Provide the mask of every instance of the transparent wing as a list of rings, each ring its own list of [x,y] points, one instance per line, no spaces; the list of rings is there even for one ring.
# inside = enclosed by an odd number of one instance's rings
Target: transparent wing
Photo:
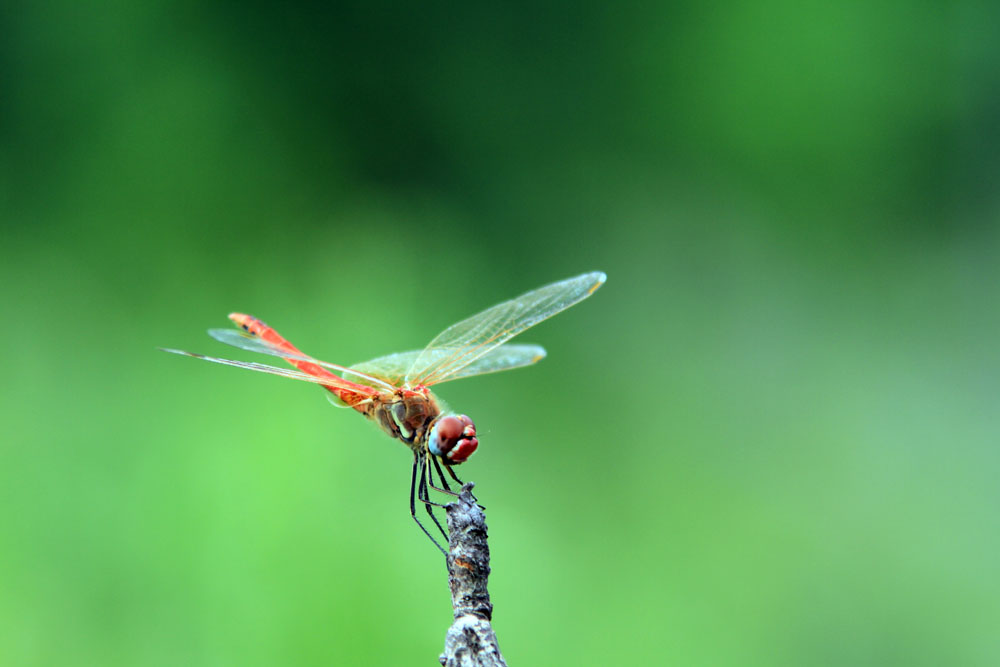
[[[402,386],[405,380],[405,374],[422,351],[417,350],[391,354],[360,363],[352,365],[353,371],[349,371],[344,374],[345,378],[355,382],[365,383],[364,377],[358,373],[379,377],[397,386]]]
[[[378,393],[375,388],[352,382],[336,376],[319,377],[295,370],[277,367],[251,362],[246,362],[213,357],[175,349],[159,348],[163,351],[222,364],[251,370],[340,389],[368,396]]]
[[[509,344],[496,348],[454,373],[432,384],[478,375],[513,369],[533,364],[545,357],[546,353],[542,346]],[[353,370],[344,374],[345,379],[365,384],[363,376],[355,375],[354,370],[384,378],[388,381],[401,384],[405,379],[405,375],[419,356],[426,351],[417,350],[392,354],[352,366]],[[448,354],[443,350],[436,350],[433,354]]]
[[[478,359],[466,365],[459,370],[449,374],[438,382],[450,381],[461,378],[497,372],[531,365],[545,358],[547,352],[539,345],[528,345],[508,344],[492,350]]]
[[[363,378],[365,384],[391,390],[394,386],[383,378],[370,375],[362,370],[351,369],[340,365],[322,361],[301,353],[296,354],[253,335],[236,329],[213,328],[208,330],[209,335],[218,341],[234,347],[253,352],[271,355],[285,359],[307,361],[317,365],[343,373],[350,372],[357,378]]]
[[[405,381],[412,386],[418,384],[432,385],[449,379],[519,333],[588,297],[606,281],[604,272],[591,272],[542,287],[495,306],[449,327],[436,337],[417,357],[405,375]]]

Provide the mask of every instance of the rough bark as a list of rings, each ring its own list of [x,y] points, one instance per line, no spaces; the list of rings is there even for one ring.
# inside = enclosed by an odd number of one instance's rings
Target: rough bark
[[[454,616],[454,621],[446,635],[444,652],[440,657],[440,663],[445,667],[506,667],[491,625],[493,607],[490,601],[487,585],[490,572],[485,516],[471,492],[474,485],[468,482],[463,487],[457,501],[446,506],[449,535],[449,550],[447,561]]]

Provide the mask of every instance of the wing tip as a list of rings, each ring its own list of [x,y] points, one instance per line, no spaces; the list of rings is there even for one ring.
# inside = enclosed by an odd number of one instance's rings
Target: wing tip
[[[607,274],[601,271],[596,271],[585,275],[588,275],[594,282],[588,290],[587,295],[588,297],[592,294],[606,282]]]
[[[155,349],[165,352],[184,356],[195,357],[200,356],[193,353],[177,349],[158,347]]]

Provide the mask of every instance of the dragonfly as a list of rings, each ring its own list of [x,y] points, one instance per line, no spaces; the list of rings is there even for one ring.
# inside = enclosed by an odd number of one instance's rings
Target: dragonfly
[[[283,359],[291,368],[228,359],[168,348],[163,351],[315,384],[328,391],[327,397],[336,405],[358,411],[389,435],[407,445],[413,452],[409,502],[411,517],[438,548],[447,553],[417,516],[417,503],[422,504],[445,540],[447,534],[431,508],[443,506],[431,499],[431,490],[457,497],[442,471],[461,486],[462,482],[452,468],[465,462],[480,445],[474,422],[466,415],[453,413],[430,389],[444,382],[533,365],[545,357],[547,352],[539,345],[507,343],[516,335],[589,297],[607,280],[604,272],[594,271],[546,285],[499,304],[449,326],[421,350],[394,353],[349,366],[322,361],[304,353],[262,320],[240,312],[228,315],[237,328],[207,330],[211,338],[234,347]]]

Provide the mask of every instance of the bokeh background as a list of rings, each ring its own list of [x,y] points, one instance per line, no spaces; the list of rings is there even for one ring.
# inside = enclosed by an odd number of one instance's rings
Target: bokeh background
[[[599,268],[610,277],[596,296],[521,337],[549,348],[549,358],[534,368],[443,385],[441,397],[477,420],[483,445],[462,471],[489,510],[496,630],[511,665],[1000,665],[999,253],[1000,249],[1000,15],[989,2],[520,3],[499,5],[371,2],[305,5],[235,2],[40,2],[0,6],[0,310],[8,340],[0,354],[0,665],[433,665],[441,649],[451,610],[443,562],[407,516],[408,452],[353,414],[331,408],[315,387],[161,354],[157,345],[237,355],[204,335],[233,309],[256,314],[320,358],[347,363],[422,345],[445,326],[492,304],[553,280]]]

